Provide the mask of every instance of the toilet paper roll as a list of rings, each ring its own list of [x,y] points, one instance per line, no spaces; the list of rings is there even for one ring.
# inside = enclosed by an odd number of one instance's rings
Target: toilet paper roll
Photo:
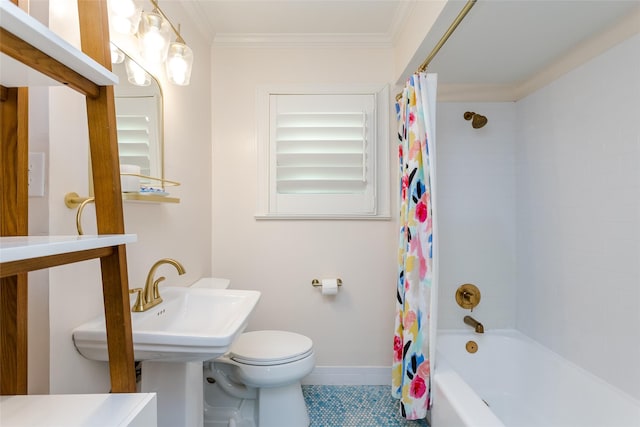
[[[322,284],[322,289],[321,291],[322,295],[336,295],[338,292],[338,283],[337,279],[322,279],[321,286]]]

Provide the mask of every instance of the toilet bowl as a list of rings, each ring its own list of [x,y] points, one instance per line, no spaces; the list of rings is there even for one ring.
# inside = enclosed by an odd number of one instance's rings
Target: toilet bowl
[[[204,426],[209,427],[227,426],[234,427],[307,427],[310,423],[300,381],[314,369],[315,357],[312,340],[305,336],[291,332],[266,330],[243,333],[234,342],[226,355],[204,364],[204,389],[205,403]]]

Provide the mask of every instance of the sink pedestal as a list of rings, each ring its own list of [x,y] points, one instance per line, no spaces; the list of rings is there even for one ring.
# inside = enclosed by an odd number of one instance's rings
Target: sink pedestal
[[[158,427],[203,427],[204,414],[203,383],[203,361],[212,360],[226,353],[237,336],[243,332],[260,295],[259,291],[174,287],[163,287],[162,292],[163,302],[145,311],[131,313],[131,319],[134,359],[141,361],[142,379],[141,388],[142,392],[156,392],[158,401]],[[105,320],[103,315],[74,329],[72,333],[75,346],[82,355],[91,360],[108,361],[108,353]]]
[[[141,386],[141,392],[157,392],[158,427],[202,427],[204,422],[203,417],[203,362],[176,362],[142,361],[141,366],[142,379]]]

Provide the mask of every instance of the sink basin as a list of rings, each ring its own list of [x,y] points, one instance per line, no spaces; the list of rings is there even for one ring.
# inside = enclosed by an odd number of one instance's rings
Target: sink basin
[[[134,359],[141,361],[148,360],[181,362],[210,360],[220,356],[226,352],[234,340],[246,327],[248,319],[260,296],[259,291],[177,287],[161,287],[160,292],[163,299],[162,303],[144,313],[131,312]],[[73,331],[73,337],[76,348],[85,357],[92,360],[108,361],[104,315],[80,326]]]
[[[225,289],[229,288],[230,284],[230,280],[223,278],[205,277],[200,279],[194,283],[190,285],[190,287],[197,288]]]

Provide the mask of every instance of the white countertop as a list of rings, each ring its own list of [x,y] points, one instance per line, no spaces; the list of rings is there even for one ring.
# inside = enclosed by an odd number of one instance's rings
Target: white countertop
[[[0,396],[0,426],[5,427],[153,427],[157,426],[157,402],[155,393],[121,393],[119,394],[96,394]]]

